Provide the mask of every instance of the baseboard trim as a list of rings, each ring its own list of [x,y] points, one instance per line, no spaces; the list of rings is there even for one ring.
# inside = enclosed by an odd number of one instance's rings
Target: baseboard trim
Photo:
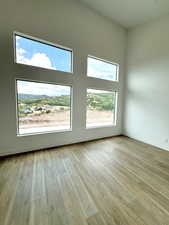
[[[156,148],[160,150],[167,151],[169,151],[168,149],[163,148],[156,145],[151,144],[147,142],[145,142],[136,138],[131,137],[127,135],[123,134],[124,135],[120,135],[130,139],[132,139],[139,142],[149,146],[150,147]]]
[[[25,150],[22,152],[14,152],[2,153],[0,154],[0,158],[3,158],[13,156],[24,154],[27,154],[32,153],[38,151],[51,150],[59,148],[65,146],[70,146],[76,144],[80,144],[88,142],[91,142],[99,140],[103,140],[109,138],[124,136],[123,134],[118,134],[120,135],[113,135],[100,138],[96,138],[82,141],[76,142],[78,141],[73,142],[69,144],[58,145],[56,146],[42,148],[30,150],[29,151]]]

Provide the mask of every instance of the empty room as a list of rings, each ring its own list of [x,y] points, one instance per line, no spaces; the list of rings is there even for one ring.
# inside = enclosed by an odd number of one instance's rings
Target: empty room
[[[29,0],[1,0],[0,5],[0,225],[169,225],[169,74],[169,0],[163,0]]]

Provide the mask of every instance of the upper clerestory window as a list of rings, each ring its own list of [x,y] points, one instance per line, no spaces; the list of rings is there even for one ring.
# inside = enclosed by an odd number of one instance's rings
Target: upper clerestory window
[[[96,58],[92,56],[88,56],[87,69],[87,75],[90,77],[92,77],[107,80],[114,81],[118,81],[118,79],[119,65],[114,63],[109,62],[101,59]]]
[[[14,33],[15,53],[15,62],[21,64],[44,68],[48,69],[61,71],[66,72],[73,72],[73,68],[72,63],[73,54],[72,50],[65,47],[61,47],[44,41],[39,40],[35,38],[26,36],[23,35],[18,33]]]

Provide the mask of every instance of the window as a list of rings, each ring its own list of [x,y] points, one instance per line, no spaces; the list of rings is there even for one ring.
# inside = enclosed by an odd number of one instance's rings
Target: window
[[[116,106],[117,96],[117,92],[112,92],[99,90],[91,89],[87,89],[87,127],[94,127],[111,125],[115,125],[116,119]]]
[[[26,134],[47,132],[56,131],[67,130],[71,128],[71,87],[67,86],[35,82],[29,81],[17,80],[17,98],[18,120],[18,133],[22,135],[22,134]]]
[[[72,51],[70,50],[55,46],[56,45],[49,44],[32,38],[28,38],[21,35],[15,34],[15,59],[16,63],[24,64],[49,69],[62,71],[67,72],[72,72]]]
[[[116,81],[118,80],[118,64],[115,64],[102,60],[89,56],[88,57],[88,63],[87,74],[88,76],[98,78],[107,80]]]

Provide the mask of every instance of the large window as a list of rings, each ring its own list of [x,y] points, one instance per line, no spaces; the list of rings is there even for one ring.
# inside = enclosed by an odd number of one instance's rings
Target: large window
[[[88,76],[98,78],[107,80],[116,81],[118,80],[118,64],[114,64],[91,56],[88,56],[88,61],[87,74]]]
[[[49,42],[16,32],[14,32],[14,43],[15,67],[20,68],[20,73],[17,78],[16,82],[17,98],[17,135],[25,135],[49,132],[54,132],[58,131],[62,132],[71,130],[73,122],[75,128],[76,126],[75,118],[72,115],[72,108],[71,104],[72,100],[72,95],[71,91],[75,82],[80,82],[81,85],[75,85],[75,91],[79,96],[75,95],[75,104],[84,107],[84,102],[78,102],[83,99],[87,102],[87,109],[80,109],[80,111],[86,111],[86,128],[98,127],[115,126],[116,124],[117,101],[119,86],[119,64],[88,55],[87,62],[81,62],[87,66],[87,76],[74,76],[67,76],[59,71],[73,73],[73,51],[68,48],[53,44]],[[36,73],[37,67],[53,70],[53,77],[49,76],[49,70],[45,70],[39,75],[41,70],[38,69],[38,73]],[[86,99],[83,98],[84,90],[87,90],[87,94]],[[79,108],[74,106],[75,116]],[[34,66],[33,72],[30,66]],[[24,68],[21,64],[27,65]],[[79,117],[80,120],[84,118]],[[81,84],[84,82],[83,87]],[[82,88],[82,90],[77,89]]]
[[[28,134],[46,132],[54,131],[69,130],[71,127],[71,87],[59,85],[42,83],[29,81],[17,80],[17,97],[18,119],[18,133],[22,135],[23,134]]]
[[[65,48],[60,47],[40,41],[37,40],[33,38],[28,38],[24,36],[16,34],[15,35],[15,59],[16,63],[24,64],[34,66],[40,67],[48,69],[57,70],[67,72],[72,72],[72,51]]]
[[[91,89],[87,89],[87,127],[95,127],[104,126],[115,125],[116,121],[116,108],[117,96],[117,92],[112,92],[99,90]]]

